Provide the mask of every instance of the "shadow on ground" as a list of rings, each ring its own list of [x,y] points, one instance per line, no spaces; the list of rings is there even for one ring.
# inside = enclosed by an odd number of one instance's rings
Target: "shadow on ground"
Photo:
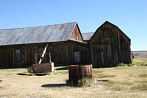
[[[45,84],[40,86],[46,88],[53,87],[51,88],[58,87],[63,87],[67,85],[63,83],[64,84],[60,83],[62,84]]]
[[[49,74],[43,73],[17,73],[17,75],[26,76],[44,76]]]
[[[97,80],[97,82],[109,82],[109,80]]]
[[[56,68],[56,70],[68,70],[68,66],[66,66],[64,67]]]
[[[32,76],[32,74],[30,73],[17,73],[17,75],[26,76]]]
[[[3,88],[0,84],[0,89],[2,89]],[[0,80],[1,83],[3,81],[1,80]]]

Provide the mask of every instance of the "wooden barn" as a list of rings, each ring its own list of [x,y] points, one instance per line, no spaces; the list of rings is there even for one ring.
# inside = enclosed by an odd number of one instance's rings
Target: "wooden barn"
[[[78,24],[75,22],[61,24],[51,25],[32,27],[19,28],[7,29],[0,29],[0,67],[26,67],[38,62],[41,55],[45,49],[46,45],[47,47],[44,58],[43,59],[43,63],[45,63],[49,62],[49,58],[51,57],[51,61],[55,63],[55,65],[61,65],[82,64],[88,64],[92,63],[94,68],[95,67],[108,67],[113,66],[120,63],[127,63],[125,64],[131,63],[131,59],[130,55],[131,51],[130,49],[131,41],[118,27],[111,23],[107,21],[101,25],[95,32],[81,34]]]
[[[20,28],[8,29],[0,29],[0,67],[26,67],[38,62],[39,59],[38,59],[41,55],[45,47],[48,43],[48,47],[43,60],[43,63],[49,62],[49,53],[51,56],[51,61],[55,63],[55,65],[60,65],[79,64],[83,64],[88,63],[90,59],[88,58],[91,57],[85,54],[90,51],[89,50],[87,46],[87,43],[83,41],[83,40],[78,24],[74,22],[70,23],[68,23],[52,25],[33,27]]]
[[[94,33],[87,33],[83,34],[83,39],[84,37],[85,42],[88,42],[88,47],[90,48],[91,62],[92,63],[94,67],[109,67],[113,66],[117,64],[123,63],[127,64],[131,63],[131,58],[130,53],[131,55],[131,50],[130,48],[131,42],[130,38],[125,35],[117,26],[107,21],[101,25]]]

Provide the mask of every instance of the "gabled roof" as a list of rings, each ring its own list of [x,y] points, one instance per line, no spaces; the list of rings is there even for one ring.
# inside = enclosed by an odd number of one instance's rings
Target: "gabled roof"
[[[18,28],[8,29],[0,29],[0,46],[4,45],[8,45],[23,44],[36,43],[53,42],[65,41],[70,40],[70,35],[74,28],[77,24],[76,22],[73,22],[69,23],[60,24],[52,25],[41,26],[33,27]]]
[[[113,24],[108,21],[104,22],[107,23],[113,26],[117,29],[129,40],[131,40],[119,27]]]
[[[85,41],[90,40],[90,39],[94,33],[95,32],[91,32],[87,33],[82,33],[83,38]]]
[[[91,38],[94,36],[97,31],[97,30],[101,29],[104,25],[109,24],[111,25],[122,33],[125,37],[126,38],[130,41],[131,40],[120,28],[113,24],[108,21],[105,21],[95,32],[92,36]]]

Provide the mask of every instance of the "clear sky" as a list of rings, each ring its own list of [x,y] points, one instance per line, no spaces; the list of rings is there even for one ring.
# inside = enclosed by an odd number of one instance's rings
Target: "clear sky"
[[[76,22],[79,24],[81,32],[94,32],[101,24],[107,20],[116,25],[127,35],[131,38],[131,42],[132,44],[131,46],[132,50],[147,50],[147,0],[0,0],[0,29],[7,28],[12,28],[25,27],[36,26],[54,24],[70,22]]]

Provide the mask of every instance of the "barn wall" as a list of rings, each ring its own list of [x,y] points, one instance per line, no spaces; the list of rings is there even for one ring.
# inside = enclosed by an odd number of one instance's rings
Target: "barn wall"
[[[49,62],[49,52],[51,56],[51,61],[55,63],[55,65],[64,65],[80,63],[81,64],[88,63],[89,52],[88,54],[87,52],[89,51],[86,44],[81,43],[72,41],[64,41],[66,42],[49,43],[47,50],[47,51],[44,58],[43,63],[45,63]],[[32,44],[24,45],[6,46],[0,47],[0,67],[25,67],[30,66],[35,63],[39,61],[39,56],[41,56],[41,54],[46,44],[45,43],[43,44]],[[80,52],[80,62],[75,62],[74,59],[74,54],[75,50],[76,52]],[[16,52],[18,50],[20,50],[20,60],[17,59]]]
[[[56,65],[62,65],[77,64],[88,64],[90,62],[89,59],[90,55],[89,48],[88,49],[87,44],[74,41],[64,41],[66,42],[53,43],[49,43],[49,44],[46,54],[47,56],[50,52],[51,58],[51,59],[55,64]],[[74,52],[80,52],[80,62],[75,62],[74,56]],[[43,45],[38,46],[41,48],[44,48],[45,44]],[[46,62],[48,62],[48,60],[47,58],[44,59],[47,59]]]
[[[130,41],[118,30],[114,27],[108,24],[106,24],[100,28],[96,31],[94,35],[90,41],[90,47],[92,58],[92,60],[93,66],[98,67],[106,67],[113,66],[120,63],[131,63],[130,52],[131,51],[130,48]]]
[[[90,50],[90,49],[87,44],[80,43],[72,41],[71,41],[69,42],[68,43],[68,58],[69,56],[68,60],[68,64],[90,64],[91,63]],[[75,53],[76,52],[80,52],[80,62],[75,62],[74,52]]]
[[[34,55],[36,53],[36,49],[37,49],[36,45],[19,45],[17,46],[1,46],[0,49],[0,60],[1,58],[0,62],[0,66],[3,67],[17,67],[19,66],[24,67],[23,65],[27,66],[35,62]],[[20,50],[19,60],[18,58],[17,60],[16,54],[16,50]]]

